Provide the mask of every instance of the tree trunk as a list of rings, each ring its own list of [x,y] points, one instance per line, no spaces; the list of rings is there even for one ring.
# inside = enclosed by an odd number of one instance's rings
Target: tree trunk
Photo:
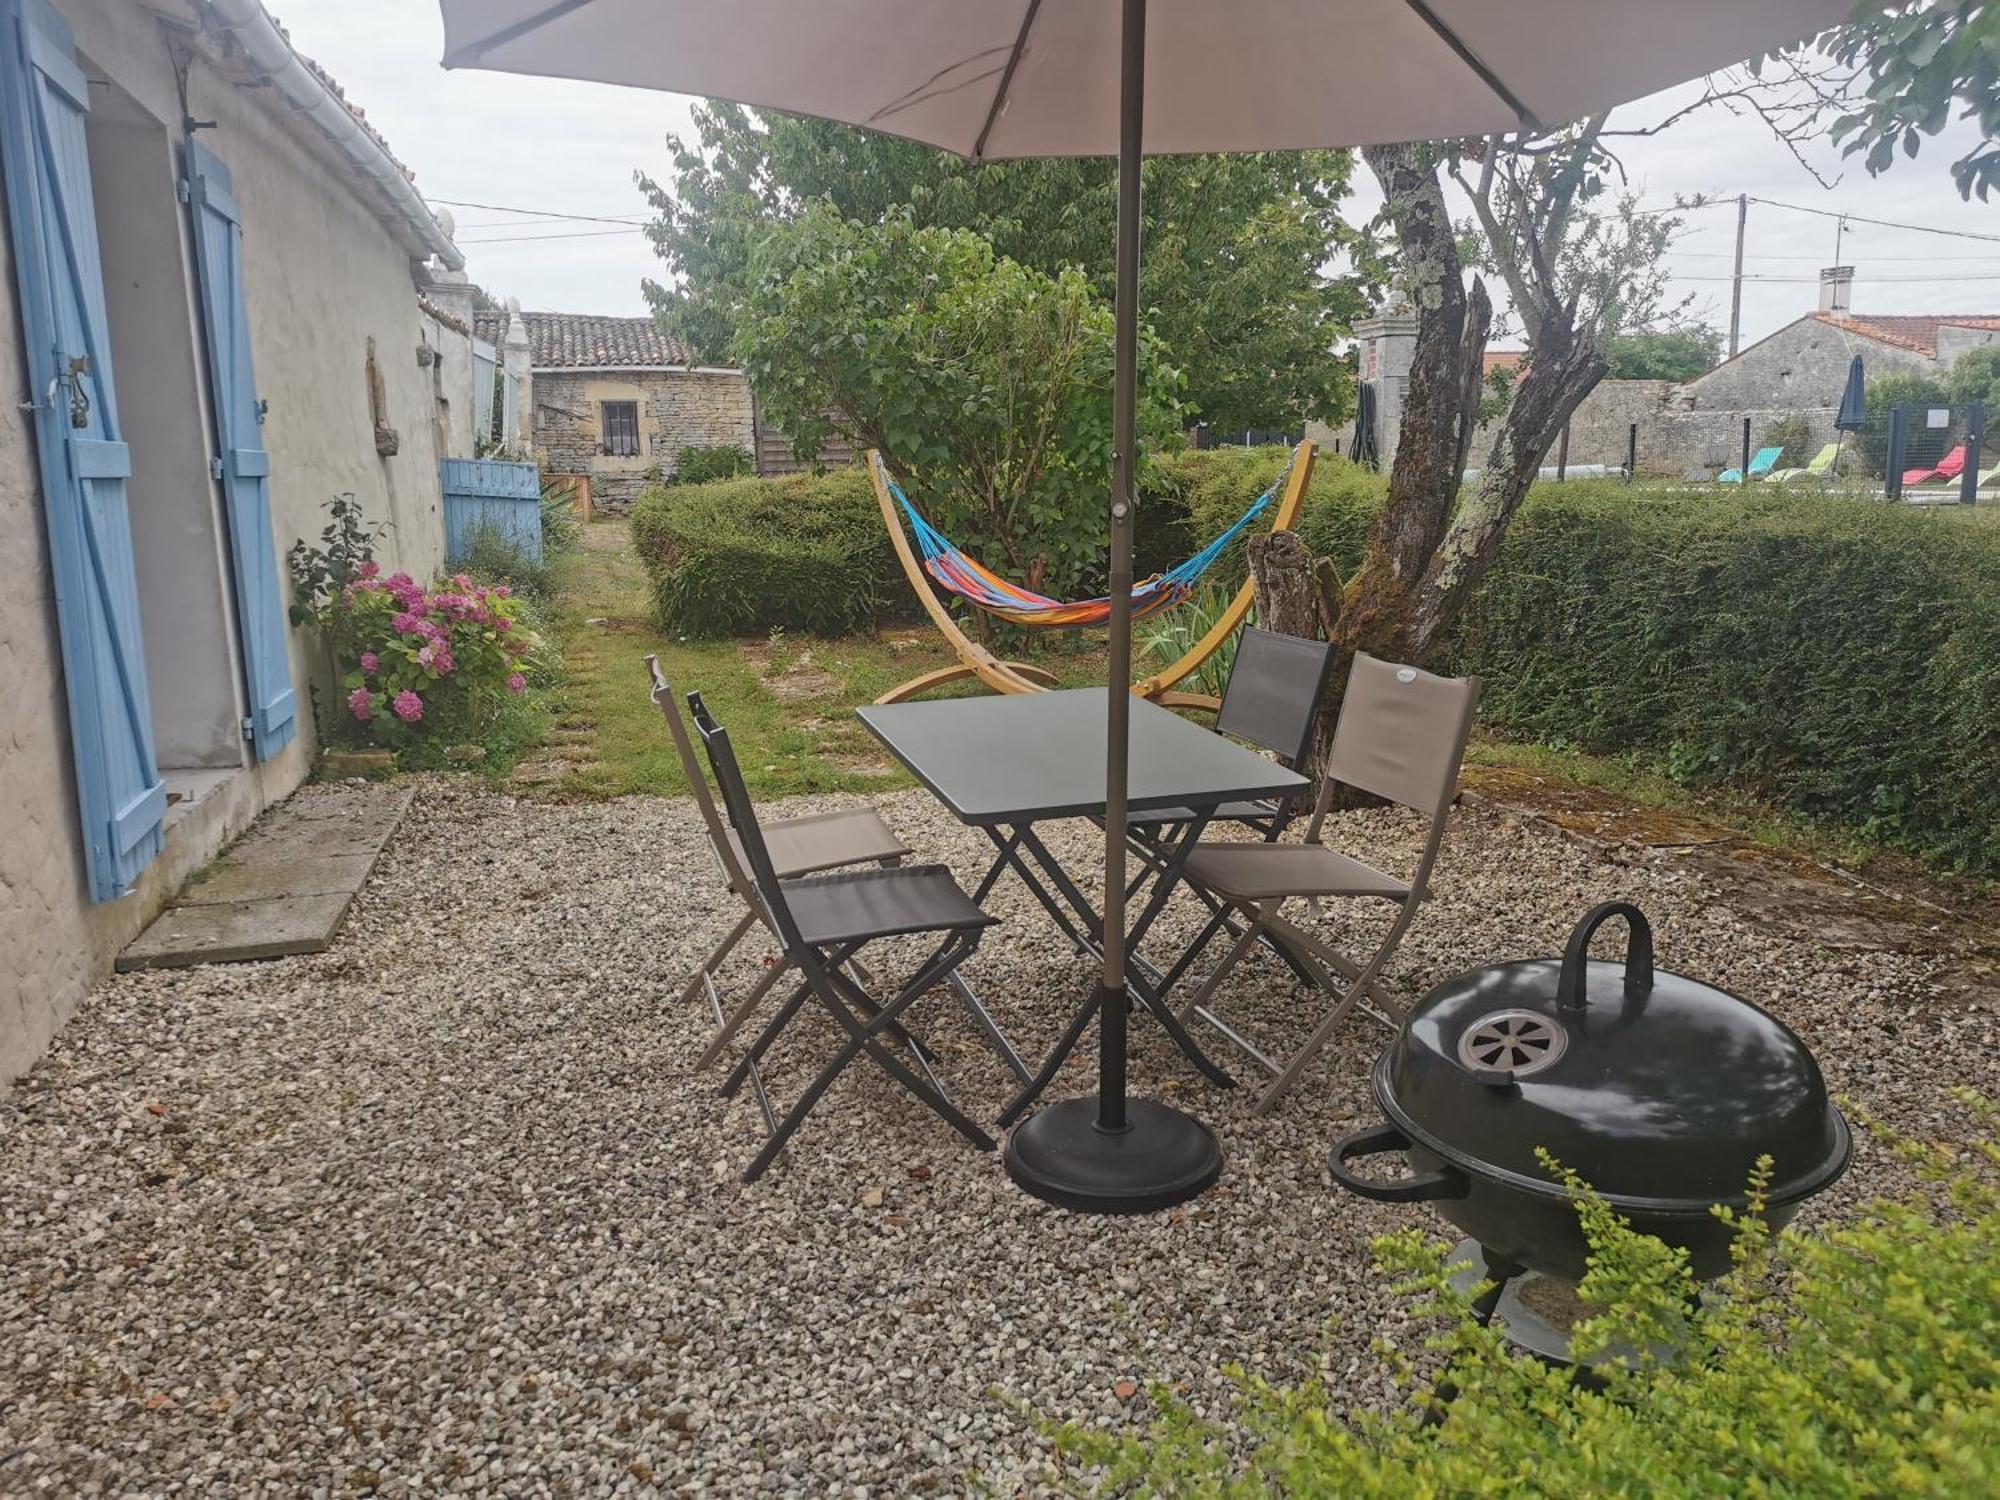
[[[1292,531],[1253,535],[1248,542],[1249,567],[1254,581],[1258,625],[1267,631],[1318,640],[1337,640],[1345,590],[1336,565],[1331,558],[1316,557],[1306,543]],[[1306,795],[1307,803],[1316,796],[1328,753],[1345,673],[1338,661],[1303,763],[1293,766],[1311,779],[1313,787]]]

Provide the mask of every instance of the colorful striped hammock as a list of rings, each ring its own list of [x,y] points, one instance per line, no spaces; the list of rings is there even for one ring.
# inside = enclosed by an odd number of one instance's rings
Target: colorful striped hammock
[[[905,515],[922,553],[925,570],[936,582],[971,605],[1004,620],[1029,628],[1088,628],[1106,624],[1111,609],[1108,596],[1070,602],[1052,599],[1002,578],[966,554],[928,522],[899,487],[878,455],[874,458],[881,478]],[[1289,462],[1270,487],[1256,498],[1235,522],[1196,553],[1173,568],[1133,584],[1131,617],[1137,621],[1171,609],[1185,601],[1195,590],[1203,576],[1229,546],[1267,510],[1284,485],[1293,463]]]

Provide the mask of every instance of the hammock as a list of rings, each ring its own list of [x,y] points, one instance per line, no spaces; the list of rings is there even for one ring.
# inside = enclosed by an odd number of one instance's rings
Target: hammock
[[[892,478],[878,455],[873,456],[879,476],[905,515],[922,552],[925,571],[940,585],[975,607],[1009,622],[1032,628],[1085,628],[1106,624],[1111,609],[1108,596],[1069,602],[1052,599],[1002,578],[966,554],[927,521]],[[1222,553],[1269,508],[1283,487],[1296,460],[1295,456],[1269,488],[1255,499],[1238,519],[1196,553],[1174,567],[1133,584],[1131,618],[1141,620],[1184,603]]]

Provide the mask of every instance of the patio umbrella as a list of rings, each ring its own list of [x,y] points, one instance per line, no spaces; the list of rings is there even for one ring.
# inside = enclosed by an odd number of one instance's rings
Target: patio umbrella
[[[1116,689],[1129,682],[1142,155],[1316,148],[1477,135],[1581,117],[1806,37],[1846,19],[1852,0],[1186,0],[439,0],[446,29],[444,64],[656,88],[827,118],[927,143],[973,160],[1114,154],[1118,157],[1113,468],[1110,496],[1109,679]],[[1201,1191],[1221,1169],[1215,1138],[1190,1116],[1155,1105],[1128,1115],[1124,1092],[1127,693],[1109,694],[1100,1087],[1097,1100],[1070,1100],[1024,1121],[1009,1142],[1009,1171],[1038,1195],[1115,1207],[1150,1174]],[[1024,1135],[1032,1139],[1037,1167],[1024,1166]]]
[[[1847,431],[1860,431],[1867,423],[1863,356],[1857,353],[1852,359],[1843,396],[1835,422],[1837,437],[1835,467],[1839,461],[1839,450]]]

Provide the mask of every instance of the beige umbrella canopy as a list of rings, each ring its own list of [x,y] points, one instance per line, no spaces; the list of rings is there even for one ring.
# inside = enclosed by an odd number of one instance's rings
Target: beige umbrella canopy
[[[1141,155],[1318,148],[1477,135],[1576,119],[1800,40],[1846,20],[1853,0],[520,0],[440,0],[446,31],[445,65],[593,80],[712,97],[848,123],[927,143],[974,160],[1117,154],[1119,167],[1108,681],[1129,682],[1137,362]],[[1187,1115],[1144,1100],[1127,1101],[1124,1088],[1127,693],[1109,694],[1099,1096],[1046,1108],[1017,1127],[1008,1144],[1008,1171],[1030,1192],[1073,1207],[1132,1212],[1192,1197],[1219,1176],[1222,1154],[1211,1132]]]

